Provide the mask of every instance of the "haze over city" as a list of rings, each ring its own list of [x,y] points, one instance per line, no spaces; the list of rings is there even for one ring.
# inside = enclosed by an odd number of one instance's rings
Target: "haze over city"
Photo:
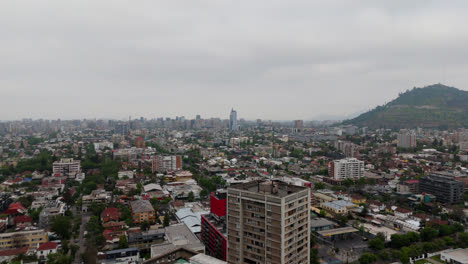
[[[243,3],[235,1],[215,1],[205,0],[192,2],[156,1],[75,1],[44,0],[31,2],[5,1],[0,9],[0,121],[27,118],[109,118],[185,116],[191,118],[197,115],[226,118],[231,107],[236,107],[241,118],[252,119],[260,118],[276,120],[345,118],[389,101],[405,90],[441,82],[462,89],[467,89],[468,22],[466,1],[259,1]]]

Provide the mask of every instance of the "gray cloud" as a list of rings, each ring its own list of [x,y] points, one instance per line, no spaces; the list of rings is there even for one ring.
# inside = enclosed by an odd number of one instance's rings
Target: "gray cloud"
[[[240,117],[274,119],[312,119],[322,115],[345,115],[371,108],[395,97],[399,92],[415,86],[422,86],[440,82],[464,89],[468,86],[468,80],[466,76],[468,51],[467,1],[312,1],[308,0],[292,1],[261,0],[248,2],[224,0],[174,1],[93,1],[89,0],[71,1],[52,0],[36,1],[18,1],[2,2],[0,9],[0,119],[13,119],[27,117],[40,118],[125,117],[129,115],[150,117],[184,115],[189,118],[195,115],[227,117],[232,106],[237,109]]]

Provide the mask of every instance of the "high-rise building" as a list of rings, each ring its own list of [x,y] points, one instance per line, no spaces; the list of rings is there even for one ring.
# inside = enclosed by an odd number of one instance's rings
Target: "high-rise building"
[[[152,159],[152,172],[159,172],[174,171],[181,170],[182,168],[182,160],[181,156],[177,155],[167,156],[157,155],[159,156],[153,156]]]
[[[226,204],[227,192],[221,192],[211,193],[210,198],[210,214],[204,215],[201,216],[201,234],[200,238],[202,242],[205,246],[205,252],[206,254],[217,258],[224,261],[226,260],[227,247],[226,230]]]
[[[227,263],[248,263],[257,264],[264,263],[279,264],[288,263],[292,264],[299,263],[309,263],[310,243],[309,235],[310,217],[310,188],[297,186],[276,181],[255,181],[228,187],[227,208],[228,250]]]
[[[115,134],[119,134],[125,136],[129,134],[129,127],[128,123],[120,123],[116,125],[114,131]]]
[[[303,124],[303,120],[294,120],[294,125],[293,132],[297,133],[298,132],[302,131],[304,126]]]
[[[337,160],[330,162],[329,167],[329,176],[336,180],[343,180],[348,178],[351,179],[358,179],[364,176],[364,162],[359,160],[355,158],[347,158],[345,159]]]
[[[237,112],[233,109],[232,109],[230,114],[230,118],[229,127],[231,131],[238,131],[239,129],[239,127],[237,119]]]
[[[403,129],[398,133],[397,140],[397,146],[403,148],[415,148],[417,144],[416,139],[416,134],[412,131],[404,129]]]
[[[464,182],[456,179],[455,175],[447,172],[431,172],[430,175],[420,178],[419,183],[419,191],[422,193],[427,193],[431,194],[435,196],[438,202],[445,203],[455,203],[461,200],[463,194],[464,188]]]

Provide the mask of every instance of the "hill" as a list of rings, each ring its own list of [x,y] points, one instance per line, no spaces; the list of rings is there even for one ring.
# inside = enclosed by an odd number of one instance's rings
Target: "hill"
[[[403,128],[412,128],[419,127],[444,129],[449,128],[468,127],[468,92],[440,84],[419,88],[414,88],[403,93],[399,94],[398,98],[382,106],[379,106],[372,110],[352,119],[344,121],[343,124],[353,124],[359,126],[366,126],[370,128],[390,128],[394,129]]]

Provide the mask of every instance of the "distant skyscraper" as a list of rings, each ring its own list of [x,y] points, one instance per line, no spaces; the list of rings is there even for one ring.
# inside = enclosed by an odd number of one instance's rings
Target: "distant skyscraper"
[[[124,136],[128,135],[129,131],[129,125],[126,123],[120,123],[115,126],[115,130],[114,132],[115,134],[119,134]]]
[[[303,130],[304,125],[303,124],[303,120],[294,120],[294,125],[293,132],[297,132],[296,133]]]
[[[239,128],[237,120],[237,112],[233,109],[232,108],[230,115],[230,120],[229,127],[231,131],[238,131]]]
[[[200,120],[201,118],[201,116],[200,115],[196,115],[196,120]]]

